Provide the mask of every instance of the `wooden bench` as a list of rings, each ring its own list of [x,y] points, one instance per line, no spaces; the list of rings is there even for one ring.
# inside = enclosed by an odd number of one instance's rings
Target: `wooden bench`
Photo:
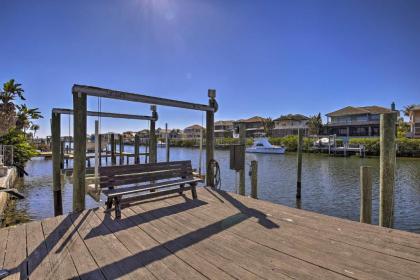
[[[202,182],[202,179],[193,176],[191,164],[191,161],[175,161],[171,162],[167,162],[144,164],[99,167],[100,181],[100,187],[107,198],[106,206],[109,211],[114,203],[116,218],[121,218],[121,204],[147,199],[170,194],[177,193],[182,194],[184,191],[191,190],[193,199],[197,199],[196,188],[197,182]]]

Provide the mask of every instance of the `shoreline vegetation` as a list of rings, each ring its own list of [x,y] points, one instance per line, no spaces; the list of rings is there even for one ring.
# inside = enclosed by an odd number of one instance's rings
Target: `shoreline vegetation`
[[[413,139],[402,137],[396,138],[397,150],[397,156],[404,157],[420,157],[420,139]],[[373,156],[379,156],[380,141],[379,137],[374,137],[370,138],[353,138],[349,140],[349,144],[354,146],[363,145],[365,148],[366,155]],[[283,137],[270,137],[269,140],[271,144],[286,147],[286,151],[293,152],[297,151],[297,135],[290,135]],[[170,147],[184,147],[189,148],[198,147],[199,143],[199,140],[187,139],[170,139]],[[319,138],[308,137],[304,137],[303,142],[303,152],[310,153],[319,152],[313,149],[313,143]],[[225,138],[216,140],[216,148],[228,148],[229,145],[234,144],[239,144],[239,139],[235,138]],[[343,141],[337,138],[337,146],[343,146]],[[250,137],[247,140],[247,146],[252,145],[253,141]]]

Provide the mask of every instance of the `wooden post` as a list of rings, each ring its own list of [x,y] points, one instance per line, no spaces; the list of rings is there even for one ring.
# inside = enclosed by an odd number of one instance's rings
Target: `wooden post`
[[[95,162],[94,170],[95,182],[95,186],[97,186],[97,184],[99,176],[100,156],[100,144],[99,125],[99,121],[97,120],[95,120]]]
[[[140,162],[139,151],[140,141],[139,136],[140,135],[136,134],[134,140],[134,162],[135,164],[139,164]]]
[[[303,138],[303,134],[301,130],[302,129],[298,129],[298,134],[297,153],[297,185],[296,198],[299,199],[301,198],[301,183],[302,165],[302,152]]]
[[[201,177],[202,171],[202,158],[203,142],[203,128],[200,128],[200,136],[199,151],[199,155],[198,172]]]
[[[102,164],[102,136],[103,135],[99,134],[99,124],[98,127],[98,138],[99,154],[98,156],[99,166],[103,165]],[[95,123],[96,125],[96,120]]]
[[[60,140],[60,168],[63,169],[64,167],[64,156],[65,158],[64,151],[64,141]]]
[[[57,113],[52,113],[51,126],[52,153],[53,175],[53,189],[54,211],[54,216],[63,215],[62,201],[61,188],[61,180],[60,157],[60,144],[61,122],[60,124],[61,119],[61,115]]]
[[[156,133],[155,129],[156,129],[155,125],[156,125],[154,120],[151,120],[150,122],[149,141],[149,146],[150,144],[149,151],[149,162],[152,163],[156,163],[157,161],[157,144]],[[157,116],[156,107],[156,105],[151,105],[152,115],[153,116]]]
[[[166,162],[169,162],[170,160],[170,147],[168,131],[168,125],[166,122],[165,127],[165,137],[166,153]]]
[[[371,167],[367,166],[361,166],[360,169],[360,196],[361,194],[360,201],[360,222],[365,223],[371,224],[372,199],[372,184]]]
[[[148,144],[146,140],[145,145],[145,164],[147,164],[150,157],[149,148],[149,142]]]
[[[65,157],[65,163],[67,168],[69,164],[70,146],[69,148],[71,142],[70,141],[68,145],[66,145],[65,150],[66,155],[67,153],[67,157]]]
[[[239,186],[238,193],[241,195],[245,195],[245,155],[244,153],[241,158],[243,161],[242,167],[243,165],[244,167],[244,169],[240,170],[239,171]],[[245,123],[240,123],[239,126],[239,142],[240,144],[245,146],[246,144],[246,127]],[[242,151],[245,153],[245,150]]]
[[[258,176],[257,178],[258,170],[258,163],[256,160],[252,160],[251,163],[251,197],[255,199],[259,198],[258,197],[257,190]]]
[[[115,165],[116,163],[116,155],[115,157],[116,150],[115,139],[115,135],[113,134],[112,133],[110,137],[111,147],[111,165]]]
[[[396,154],[395,140],[396,128],[396,113],[387,113],[385,114],[381,114],[380,119],[380,202],[379,225],[385,227],[392,227],[393,217],[393,208],[395,176]]]
[[[216,108],[214,112],[210,111],[206,111],[206,185],[211,187],[215,187],[214,182],[214,172],[212,168],[210,168],[210,164],[214,159],[214,114],[217,110],[217,103],[215,99],[216,95],[216,91],[213,89],[209,89],[208,92],[209,102],[209,106]]]
[[[85,210],[85,186],[86,164],[86,99],[86,95],[82,93],[78,92],[73,92],[74,127],[74,158],[73,189],[73,211],[77,212]]]
[[[123,135],[121,134],[119,134],[119,165],[123,165],[124,163],[124,156],[123,154],[124,150]]]

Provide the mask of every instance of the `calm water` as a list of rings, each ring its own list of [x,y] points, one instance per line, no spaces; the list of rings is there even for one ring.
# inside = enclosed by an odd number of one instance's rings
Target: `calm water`
[[[379,174],[379,158],[369,158],[363,159],[356,157],[342,158],[316,154],[303,154],[302,194],[301,208],[325,214],[358,221],[359,213],[359,166],[364,165],[373,166],[373,223],[378,224]],[[8,209],[5,216],[7,224],[16,223],[53,216],[51,160],[35,159],[28,163],[27,172],[31,175],[27,176],[20,187],[27,199],[12,202]],[[285,155],[262,155],[246,154],[247,174],[250,161],[254,159],[258,161],[259,198],[288,206],[295,207],[295,190],[296,156],[293,152]],[[420,233],[420,159],[398,158],[397,163],[397,173],[395,195],[395,209],[394,228]],[[229,169],[229,152],[224,150],[215,150],[215,156],[221,166],[222,189],[229,191],[236,191],[237,180],[234,171]],[[191,159],[194,168],[198,168],[199,154],[197,149],[179,148],[171,148],[171,160],[180,160]],[[71,184],[66,183],[63,192],[64,211],[71,212],[72,196],[72,188]],[[87,207],[96,207],[97,203],[88,196],[86,197]],[[159,148],[158,153],[159,160],[164,160],[165,154],[164,148]],[[250,179],[247,175],[246,181],[246,190],[248,195],[250,190]],[[126,147],[127,152],[133,147]]]

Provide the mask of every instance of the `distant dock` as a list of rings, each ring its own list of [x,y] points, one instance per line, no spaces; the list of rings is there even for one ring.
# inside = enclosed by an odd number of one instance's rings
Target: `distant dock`
[[[113,211],[105,213],[103,208],[87,210],[6,228],[0,230],[0,268],[7,269],[12,273],[7,279],[206,279],[420,279],[420,235],[341,219],[274,204],[208,188],[198,188],[198,200],[192,200],[189,195],[150,200],[124,208],[120,220],[113,219]]]

